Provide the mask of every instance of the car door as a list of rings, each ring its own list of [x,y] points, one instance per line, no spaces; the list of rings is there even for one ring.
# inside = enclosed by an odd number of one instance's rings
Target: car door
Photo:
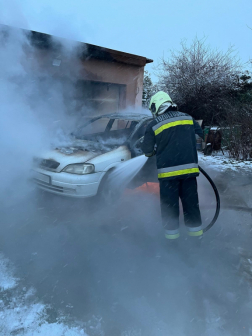
[[[150,182],[158,182],[157,173],[156,161],[156,157],[155,156],[148,158],[148,159],[143,167],[140,171],[131,182],[129,186],[128,187],[133,189],[145,183]],[[134,157],[138,156],[143,155],[143,153],[140,146],[136,149],[134,146],[137,140],[144,136],[146,129],[147,126],[151,120],[146,120],[140,125],[139,126],[132,136],[131,141],[130,140],[131,146],[132,156]]]

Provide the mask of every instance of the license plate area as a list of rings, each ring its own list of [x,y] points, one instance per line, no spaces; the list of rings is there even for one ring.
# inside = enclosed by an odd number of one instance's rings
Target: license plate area
[[[47,184],[50,184],[51,180],[50,181],[50,176],[37,172],[34,171],[33,174],[33,178]]]

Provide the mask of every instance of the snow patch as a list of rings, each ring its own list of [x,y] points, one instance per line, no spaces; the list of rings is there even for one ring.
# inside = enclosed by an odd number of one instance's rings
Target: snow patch
[[[0,253],[0,292],[10,289],[14,288],[17,284],[17,279],[13,277],[13,273],[9,264],[9,261],[5,258],[4,257],[2,253]]]
[[[81,327],[69,327],[59,318],[53,323],[47,322],[48,316],[47,310],[51,308],[41,302],[37,302],[35,295],[35,290],[31,288],[27,291],[25,287],[20,290],[18,286],[19,279],[15,278],[13,274],[13,268],[3,254],[0,254],[0,331],[0,335],[33,336],[39,335],[48,336],[56,335],[65,336],[88,336]]]
[[[223,154],[218,154],[210,156],[206,156],[205,157],[203,153],[198,153],[199,161],[200,164],[203,163],[207,164],[207,166],[219,171],[224,171],[228,169],[235,171],[242,169],[245,171],[252,171],[252,162],[250,161],[240,161],[230,158],[226,152],[223,156]]]

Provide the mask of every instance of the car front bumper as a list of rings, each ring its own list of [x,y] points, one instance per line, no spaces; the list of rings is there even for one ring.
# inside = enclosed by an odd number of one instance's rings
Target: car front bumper
[[[37,168],[31,171],[32,179],[40,189],[47,191],[51,193],[64,196],[80,198],[91,197],[96,195],[102,178],[106,172],[100,172],[91,174],[83,175],[79,175],[66,173],[62,172],[58,173],[44,170]]]

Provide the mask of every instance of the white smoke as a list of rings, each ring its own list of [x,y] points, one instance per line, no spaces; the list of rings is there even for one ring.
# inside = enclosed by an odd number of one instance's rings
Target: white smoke
[[[13,0],[6,1],[4,0],[0,0],[0,23],[25,29],[39,31],[49,34],[62,37],[73,40],[80,41],[85,41],[87,32],[91,33],[91,28],[86,24],[84,8],[86,4],[76,1],[72,3],[43,0],[43,1],[34,1],[21,0],[23,1]]]
[[[22,197],[27,190],[27,181],[29,177],[33,157],[42,149],[49,148],[52,144],[57,145],[63,144],[68,141],[67,134],[76,121],[76,117],[71,116],[71,110],[74,106],[73,93],[73,85],[74,81],[70,77],[66,78],[62,81],[58,80],[50,74],[50,69],[42,69],[37,61],[36,50],[31,44],[27,34],[20,30],[7,28],[3,26],[0,29],[0,109],[0,162],[1,160],[0,168],[1,198],[5,199],[14,195]],[[65,52],[71,56],[71,45],[66,45],[67,50],[62,48],[61,55]]]

